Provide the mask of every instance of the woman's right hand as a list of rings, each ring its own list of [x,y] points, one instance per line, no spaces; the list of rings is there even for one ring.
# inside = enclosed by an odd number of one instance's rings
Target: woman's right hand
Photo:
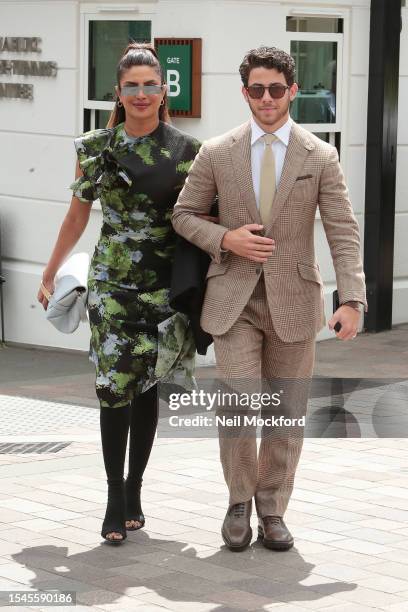
[[[47,292],[51,295],[54,292],[55,286],[54,280],[43,276],[42,284]],[[43,305],[44,310],[47,310],[49,300],[45,291],[40,286],[37,297],[38,301]]]
[[[70,253],[82,235],[87,225],[89,219],[92,203],[81,201],[74,195],[71,200],[71,204],[62,224],[57,240],[50,258],[43,272],[42,280],[43,290],[40,286],[37,296],[37,300],[42,304],[44,310],[47,310],[50,295],[54,292],[55,286],[54,278],[58,270]],[[77,161],[75,178],[80,177],[83,173]]]

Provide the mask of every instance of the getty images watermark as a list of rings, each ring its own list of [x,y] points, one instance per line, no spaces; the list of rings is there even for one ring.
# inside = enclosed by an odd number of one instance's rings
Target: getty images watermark
[[[247,426],[276,427],[305,426],[305,415],[297,418],[290,418],[283,415],[271,415],[266,416],[255,414],[247,414],[251,410],[278,408],[282,402],[283,390],[271,394],[267,393],[226,392],[218,390],[214,392],[207,392],[201,389],[178,393],[170,393],[168,397],[168,408],[172,411],[177,411],[183,408],[194,410],[198,408],[207,411],[217,409],[241,411],[232,415],[224,414],[217,414],[210,416],[203,414],[195,414],[194,416],[176,415],[169,416],[168,422],[171,427],[219,427],[243,427]]]
[[[312,438],[394,438],[408,437],[408,378],[346,378],[314,376],[311,380],[298,378],[286,379],[281,378],[256,380],[245,378],[223,380],[218,378],[197,378],[193,389],[188,381],[169,384],[161,383],[157,386],[160,403],[158,437],[171,438],[177,437],[200,438],[224,436],[251,435],[256,428],[258,436],[284,436],[301,435]]]

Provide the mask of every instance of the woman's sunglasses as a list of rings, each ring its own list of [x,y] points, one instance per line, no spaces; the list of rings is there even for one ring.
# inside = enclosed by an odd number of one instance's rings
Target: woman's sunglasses
[[[275,99],[278,99],[283,97],[288,89],[291,87],[280,84],[275,83],[265,86],[258,84],[249,86],[245,88],[251,98],[256,99],[260,99],[264,96],[265,90],[268,90],[270,96]]]
[[[163,92],[163,85],[149,84],[151,85],[132,85],[122,87],[120,94],[123,96],[138,96],[141,90],[146,95],[157,95]]]

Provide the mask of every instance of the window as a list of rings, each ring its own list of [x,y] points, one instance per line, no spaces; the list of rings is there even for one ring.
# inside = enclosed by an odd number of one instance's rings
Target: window
[[[289,43],[290,53],[296,64],[296,81],[299,87],[297,95],[291,106],[291,115],[296,122],[303,125],[324,140],[338,147],[340,155],[340,140],[342,109],[342,84],[343,48],[343,18],[331,16],[301,16],[286,17],[286,28],[289,34]]]
[[[84,102],[83,131],[98,128],[105,127],[107,123],[112,109],[115,92],[117,63],[124,49],[129,42],[151,42],[151,20],[120,19],[122,18],[108,19],[102,15],[86,15],[84,25],[86,62],[84,72],[85,79],[83,96]]]
[[[295,121],[303,124],[336,123],[337,58],[337,43],[326,41],[291,41],[290,53],[295,60],[297,69],[297,82],[299,86],[299,91],[292,105],[291,113]]]
[[[343,19],[339,18],[327,17],[293,16],[295,17],[287,17],[286,22],[286,31],[297,32],[343,33]]]

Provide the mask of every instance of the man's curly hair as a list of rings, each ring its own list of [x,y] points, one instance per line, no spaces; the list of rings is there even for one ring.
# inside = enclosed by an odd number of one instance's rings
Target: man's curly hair
[[[295,77],[295,63],[292,57],[282,50],[275,47],[270,47],[262,46],[248,51],[243,60],[239,68],[239,72],[244,86],[248,87],[249,74],[252,69],[258,67],[264,67],[268,69],[273,68],[284,74],[287,83],[290,87],[294,83]]]

